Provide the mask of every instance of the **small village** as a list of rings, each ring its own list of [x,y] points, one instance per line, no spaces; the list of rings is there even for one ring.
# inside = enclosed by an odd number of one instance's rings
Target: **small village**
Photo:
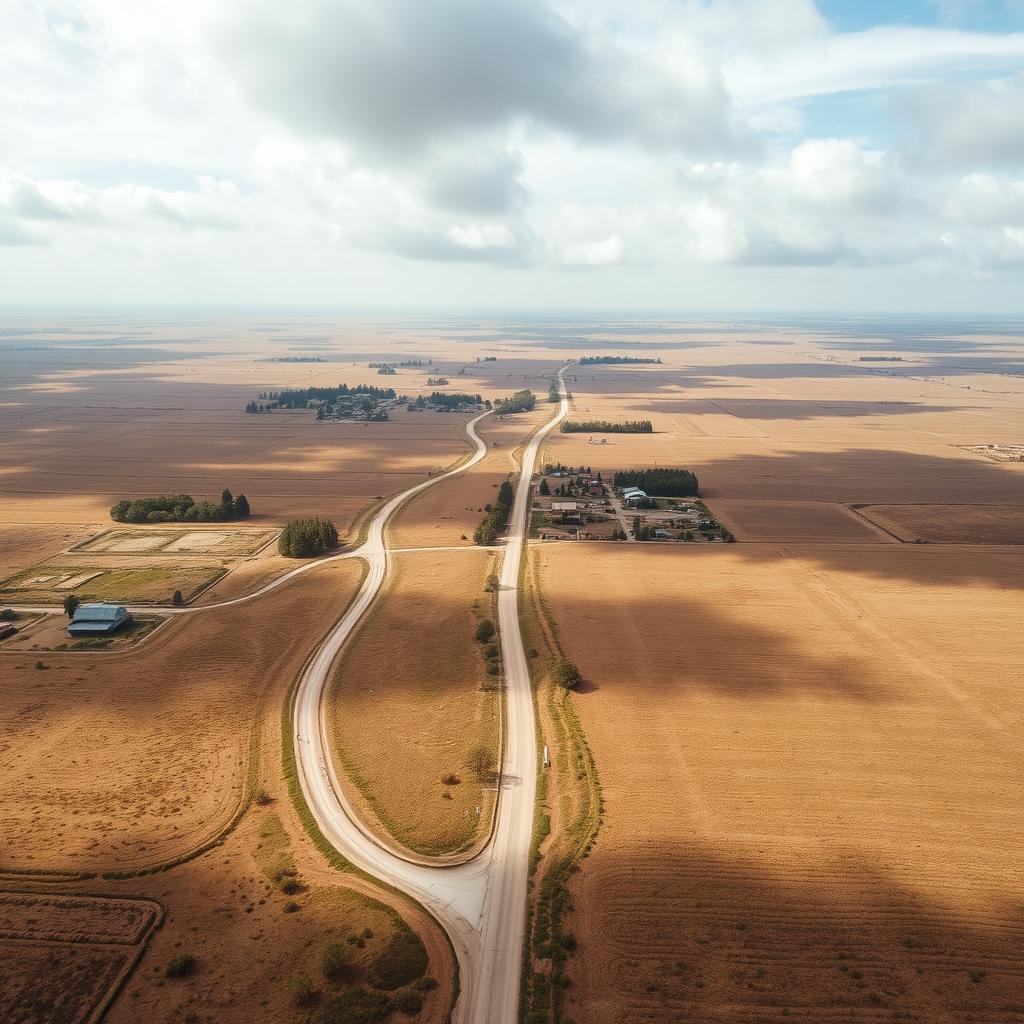
[[[599,472],[594,473],[591,468],[547,464],[544,468],[535,489],[532,509],[531,536],[541,540],[589,540],[690,543],[730,543],[735,539],[729,530],[720,523],[703,502],[694,497],[664,497],[648,494],[637,486],[616,487]]]

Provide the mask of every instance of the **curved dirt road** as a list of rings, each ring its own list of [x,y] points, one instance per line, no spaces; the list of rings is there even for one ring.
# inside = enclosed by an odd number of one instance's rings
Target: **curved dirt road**
[[[337,654],[379,590],[388,568],[388,551],[384,538],[388,519],[407,498],[444,478],[435,478],[391,500],[374,518],[367,542],[357,553],[369,563],[368,575],[352,605],[309,662],[299,682],[294,705],[296,759],[302,791],[321,830],[334,847],[359,868],[413,897],[432,912],[450,935],[460,966],[460,996],[455,1019],[463,1024],[511,1024],[516,1020],[525,918],[528,865],[536,787],[537,756],[532,689],[518,619],[518,581],[521,556],[528,527],[530,484],[540,443],[569,410],[564,392],[557,414],[535,433],[524,450],[501,571],[498,613],[507,697],[505,747],[498,808],[491,840],[479,854],[464,863],[451,866],[433,866],[406,859],[385,848],[363,827],[338,785],[327,752],[322,698]],[[467,428],[478,446],[475,457],[445,476],[466,470],[483,456],[485,449],[472,427]]]

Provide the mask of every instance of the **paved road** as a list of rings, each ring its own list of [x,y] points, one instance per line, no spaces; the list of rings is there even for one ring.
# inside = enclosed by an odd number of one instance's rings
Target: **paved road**
[[[337,655],[378,594],[389,568],[390,552],[386,542],[387,524],[396,511],[414,495],[478,463],[487,451],[475,428],[482,415],[467,423],[467,433],[476,447],[472,456],[454,470],[421,483],[386,503],[373,517],[365,544],[357,550],[301,565],[249,595],[200,607],[158,609],[173,614],[194,614],[255,599],[326,561],[361,556],[368,564],[368,574],[351,605],[308,662],[297,687],[294,706],[295,748],[300,783],[314,818],[330,843],[356,866],[418,900],[433,913],[450,935],[459,962],[461,989],[454,1019],[460,1024],[513,1024],[517,1020],[522,948],[524,936],[529,855],[537,779],[537,750],[531,684],[518,618],[518,586],[520,565],[529,525],[530,483],[541,441],[569,411],[562,369],[559,373],[563,396],[556,414],[536,432],[525,448],[503,555],[498,598],[498,618],[507,697],[504,754],[497,811],[491,839],[482,851],[465,861],[444,865],[403,855],[366,829],[342,791],[329,757],[323,696]]]
[[[437,866],[398,855],[365,830],[337,783],[327,752],[322,696],[336,655],[376,594],[387,572],[388,552],[384,539],[387,519],[415,490],[393,500],[374,517],[367,543],[359,553],[369,562],[370,572],[356,600],[309,663],[299,682],[294,710],[300,782],[313,814],[328,840],[354,864],[417,899],[436,916],[451,937],[460,964],[461,990],[455,1019],[462,1024],[512,1024],[517,1018],[520,969],[525,922],[528,863],[536,788],[537,752],[530,680],[519,627],[517,594],[520,560],[528,528],[530,483],[541,441],[568,411],[568,400],[564,397],[555,416],[536,433],[524,450],[500,577],[498,612],[507,696],[507,719],[501,789],[493,834],[487,846],[476,856],[460,864]],[[483,456],[482,442],[469,430],[479,447],[473,459],[454,472],[463,471]],[[443,478],[421,484],[417,491]]]

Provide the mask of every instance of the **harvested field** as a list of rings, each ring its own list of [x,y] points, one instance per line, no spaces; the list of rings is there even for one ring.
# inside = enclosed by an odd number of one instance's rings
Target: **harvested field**
[[[484,592],[485,579],[495,563],[492,553],[468,551],[457,553],[405,553],[395,556],[392,581],[343,654],[330,692],[334,761],[369,821],[416,854],[439,855],[471,848],[489,825],[494,796],[491,777],[479,780],[466,760],[470,749],[483,742],[497,757],[499,713],[498,676],[488,676],[481,645],[474,640],[475,627],[484,618],[491,618],[491,595]],[[443,778],[451,775],[460,781],[444,784]]]
[[[574,883],[575,933],[584,952],[571,963],[567,1016],[597,1024],[771,1020],[846,1021],[884,1013],[906,1019],[1002,1021],[1022,1020],[1024,938],[1019,927],[1019,824],[1024,808],[1019,785],[1020,703],[1017,682],[1024,651],[1017,623],[1024,564],[1012,550],[865,545],[737,546],[675,549],[633,545],[602,546],[600,559],[585,545],[542,546],[543,593],[567,652],[581,667],[586,682],[574,701],[601,774],[606,810],[598,843]]]
[[[106,1001],[134,964],[163,914],[157,902],[0,891],[0,947],[4,960],[4,970],[0,976],[0,1013],[5,1021],[20,1024],[86,1024],[98,1018]]]
[[[176,619],[165,626],[153,643],[122,653],[90,655],[53,653],[45,658],[46,670],[33,669],[33,655],[0,651],[0,830],[7,838],[0,856],[1,868],[130,869],[177,857],[211,836],[230,819],[242,791],[255,716],[271,689],[280,697],[320,633],[345,608],[362,572],[354,561],[324,565],[254,602]]]
[[[874,505],[858,506],[856,511],[862,516],[907,542],[925,541],[930,543],[963,544],[1024,544],[1024,505],[1010,506],[955,504],[928,505],[924,504],[902,504],[898,505]]]
[[[892,539],[842,504],[806,501],[759,500],[722,498],[712,501],[709,507],[719,520],[731,530],[740,541],[776,542],[781,541],[826,541],[872,543],[891,543]]]
[[[175,591],[180,589],[186,601],[227,572],[223,566],[205,566],[192,563],[176,566],[163,565],[146,568],[129,567],[113,569],[101,566],[84,566],[80,564],[50,563],[35,566],[0,582],[0,602],[15,604],[58,603],[71,592],[82,601],[109,601],[123,603],[169,604]]]

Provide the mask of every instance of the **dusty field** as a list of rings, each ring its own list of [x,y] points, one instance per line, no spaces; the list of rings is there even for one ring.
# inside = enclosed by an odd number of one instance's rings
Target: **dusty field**
[[[25,651],[47,652],[56,651],[115,651],[134,646],[144,641],[166,620],[166,616],[150,615],[134,615],[131,623],[110,636],[81,637],[74,639],[67,633],[68,620],[63,613],[19,619],[15,624],[20,628],[18,634],[0,642],[0,652]]]
[[[500,419],[492,415],[483,421],[477,430],[488,445],[488,455],[470,470],[425,492],[406,505],[393,522],[390,533],[390,543],[396,547],[454,546],[472,546],[473,532],[482,517],[484,505],[493,502],[497,487],[512,473],[514,482],[517,468],[512,456],[528,435],[551,415],[551,407],[539,401],[533,413],[522,413]]]
[[[295,623],[329,623],[345,606],[361,575],[354,561],[328,564],[253,603],[178,619],[165,626],[155,643],[118,654],[53,653],[45,658],[46,669],[36,671],[32,654],[0,652],[0,829],[7,839],[0,854],[0,868],[129,868],[162,861],[188,850],[218,830],[231,815],[240,794],[256,709],[270,691],[282,695],[316,637],[316,628],[297,635]]]
[[[568,1016],[596,1024],[649,1021],[851,1020],[883,1013],[911,1020],[1022,1020],[1024,938],[1019,929],[1019,824],[1024,808],[1018,783],[1021,718],[1017,679],[1024,650],[1016,624],[1024,578],[1024,561],[1007,549],[876,546],[736,546],[679,550],[632,545],[602,547],[600,560],[583,544],[542,547],[544,596],[587,683],[574,700],[601,773],[606,810],[598,843],[574,885],[581,955],[573,962]]]
[[[487,675],[481,645],[474,640],[474,631],[481,618],[491,618],[491,596],[482,589],[495,560],[490,552],[467,551],[458,553],[405,553],[395,557],[392,583],[343,655],[331,692],[334,752],[339,773],[351,781],[368,819],[409,849],[428,856],[454,852],[471,846],[489,824],[494,794],[475,775],[466,762],[469,750],[481,742],[496,753],[498,742],[498,679]],[[445,786],[442,778],[451,772],[461,781]]]
[[[5,1021],[32,1024],[58,1020],[70,1024],[83,1024],[94,1019],[119,983],[133,967],[153,929],[164,916],[159,904],[148,901],[0,891],[0,946],[6,967],[0,976],[0,1010]]]
[[[920,540],[937,543],[994,544],[1024,544],[1024,506],[944,505],[907,504],[903,505],[871,505],[858,508],[860,515],[891,532],[904,541],[912,542]]]

